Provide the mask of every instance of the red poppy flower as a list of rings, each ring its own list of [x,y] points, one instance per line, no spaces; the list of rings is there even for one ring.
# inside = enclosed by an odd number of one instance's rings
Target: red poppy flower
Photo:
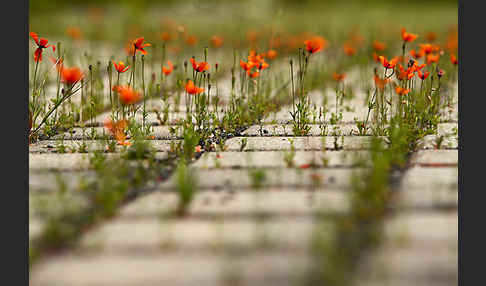
[[[118,62],[118,64],[113,61],[113,64],[118,73],[123,73],[127,71],[130,67],[129,65],[127,66],[125,66],[125,63],[121,61]]]
[[[334,72],[333,74],[333,78],[334,80],[340,82],[338,81],[343,81],[346,76],[346,74],[344,73],[338,73]]]
[[[317,36],[315,36],[310,39],[305,41],[304,42],[307,51],[312,54],[320,51],[326,47],[327,45],[327,41],[323,37]]]
[[[425,55],[425,53],[423,49],[420,49],[417,53],[413,48],[410,52],[410,54],[413,58],[418,59],[419,59]]]
[[[66,30],[66,34],[72,38],[73,39],[78,41],[81,40],[82,35],[81,30],[79,27],[68,27]]]
[[[37,45],[37,48],[34,53],[34,61],[39,62],[43,61],[42,60],[42,55],[43,49],[50,47],[52,47],[53,53],[55,50],[55,45],[50,45],[48,44],[48,40],[44,38],[40,38],[39,40],[38,34],[34,32],[31,32],[30,35],[33,39]]]
[[[347,43],[343,44],[343,50],[346,55],[351,56],[355,54],[356,53],[356,49],[354,47]]]
[[[458,60],[454,54],[450,54],[451,63],[454,65],[458,65]]]
[[[457,30],[454,30],[450,32],[447,37],[447,41],[445,45],[445,48],[451,53],[456,51],[458,46],[458,35]]]
[[[384,56],[380,56],[378,57],[383,66],[384,67],[388,69],[393,69],[396,65],[398,61],[398,58],[396,57],[392,59],[389,62]]]
[[[259,74],[259,71],[251,72],[253,71],[249,70],[248,69],[247,74],[250,78],[254,78],[259,76],[260,72]]]
[[[192,64],[194,70],[198,72],[202,72],[208,70],[209,70],[210,66],[207,62],[203,62],[197,63],[194,58],[193,56],[190,60],[190,61]]]
[[[194,85],[193,81],[189,79],[185,87],[187,93],[192,94],[198,94],[204,91],[204,88],[200,88]]]
[[[421,70],[422,68],[426,66],[426,64],[418,65],[419,64],[415,61],[413,65],[411,67],[412,71],[415,71],[413,72]]]
[[[429,71],[425,71],[423,74],[419,69],[418,71],[418,77],[423,80],[424,80],[429,76],[430,72]]]
[[[404,68],[401,64],[398,64],[399,72],[398,74],[397,72],[397,78],[401,80],[410,80],[414,75],[414,69],[413,67],[409,67],[406,71]]]
[[[120,102],[125,105],[131,105],[136,103],[142,99],[142,97],[140,93],[134,90],[129,86],[116,86],[112,88],[114,89],[113,90],[118,92]]]
[[[240,65],[245,71],[249,71],[253,66],[253,63],[249,62],[244,62],[244,61],[240,59]]]
[[[278,52],[276,50],[270,49],[267,53],[267,55],[268,59],[272,60],[276,58],[278,56]]]
[[[163,32],[160,34],[160,38],[164,41],[166,41],[166,42],[171,40],[172,39],[172,35],[168,32]]]
[[[62,66],[60,67],[61,71],[61,75],[62,81],[63,82],[69,85],[72,85],[76,83],[81,80],[84,76],[83,72],[77,67],[67,68],[66,68]]]
[[[252,68],[254,66],[261,70],[261,69],[265,69],[269,67],[270,66],[266,63],[264,58],[265,54],[257,54],[256,51],[252,50],[251,49],[250,54],[248,57],[248,63],[251,64]]]
[[[166,76],[171,74],[171,73],[173,70],[173,65],[171,61],[169,59],[167,62],[168,67],[167,69],[164,65],[162,68],[162,71]]]
[[[430,54],[428,55],[427,55],[426,59],[426,63],[428,64],[435,63],[433,62],[437,63],[440,57],[440,55],[438,54]]]
[[[213,47],[218,48],[222,46],[224,42],[222,37],[215,35],[211,37],[211,43]]]
[[[128,124],[127,120],[122,119],[115,122],[109,118],[107,118],[104,122],[104,127],[108,129],[108,130],[112,135],[118,142],[119,145],[128,145],[126,141],[125,141],[127,136],[125,132],[125,130],[128,125]]]
[[[190,35],[186,37],[185,41],[187,45],[194,46],[197,42],[197,38],[195,36],[191,35]]]
[[[403,41],[408,42],[413,42],[418,36],[418,35],[411,33],[406,32],[405,28],[402,28],[401,30],[401,34]]]
[[[133,45],[135,49],[135,51],[139,51],[144,55],[148,54],[147,53],[147,51],[143,48],[148,47],[152,45],[149,43],[147,43],[143,44],[144,40],[144,37],[143,37],[136,39],[133,43]]]
[[[427,41],[432,42],[436,40],[437,38],[437,34],[434,32],[429,32],[425,35],[427,36],[425,36]]]
[[[400,95],[405,95],[409,93],[410,91],[411,90],[407,89],[397,86],[395,89],[396,93]]]
[[[373,49],[378,52],[382,51],[386,49],[386,44],[378,41],[376,39],[373,43]]]
[[[308,164],[303,164],[298,167],[301,169],[307,169],[311,167],[312,167],[312,165],[307,163]]]
[[[378,63],[380,62],[379,56],[380,57],[375,51],[372,55],[374,61]]]
[[[388,83],[390,79],[382,79],[377,75],[375,73],[374,77],[374,81],[377,87],[382,90],[386,85]]]
[[[438,46],[427,43],[428,44],[419,44],[419,45],[423,51],[426,55],[430,54],[430,53],[439,51],[439,47]]]

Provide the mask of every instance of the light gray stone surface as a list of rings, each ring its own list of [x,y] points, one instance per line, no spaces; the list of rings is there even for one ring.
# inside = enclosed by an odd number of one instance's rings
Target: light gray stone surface
[[[450,165],[451,166],[456,165],[457,167],[458,161],[458,150],[420,150],[415,153],[411,160],[411,164],[426,165],[435,165],[439,166],[443,165],[446,166]]]
[[[320,190],[349,187],[350,181],[350,177],[352,173],[361,171],[363,169],[328,168],[306,169],[286,169],[274,168],[268,169],[262,168],[266,178],[262,183],[262,187],[285,187],[289,188],[304,187],[310,187],[319,183],[316,188]],[[197,170],[193,169],[196,175],[198,183],[198,189],[203,190],[216,190],[236,188],[251,188],[254,186],[251,174],[252,169],[205,169]],[[174,190],[176,186],[176,182],[175,177],[171,177],[168,181],[161,185],[160,188],[167,191]]]
[[[369,146],[372,138],[368,136],[324,136],[322,137],[250,137],[246,138],[240,137],[235,137],[227,140],[225,146],[227,151],[240,151],[242,147],[242,143],[246,140],[246,144],[243,149],[243,151],[287,151],[291,150],[291,141],[293,143],[295,150],[309,150],[337,149],[352,150],[367,149]]]
[[[327,151],[295,151],[294,153],[287,151],[265,151],[243,152],[232,151],[226,152],[209,152],[205,153],[195,162],[193,166],[201,169],[210,168],[245,168],[257,166],[260,168],[288,167],[291,162],[293,167],[303,166],[305,164],[311,164],[315,166],[338,167],[351,167],[356,165],[355,157],[366,158],[366,151],[335,151],[329,150]]]

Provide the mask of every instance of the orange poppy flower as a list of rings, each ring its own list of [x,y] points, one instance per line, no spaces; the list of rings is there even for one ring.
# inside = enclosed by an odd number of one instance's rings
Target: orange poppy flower
[[[400,95],[405,95],[409,93],[411,91],[408,89],[406,89],[399,86],[398,85],[395,89],[396,93]]]
[[[272,60],[276,58],[278,56],[278,52],[276,50],[270,49],[267,53],[267,55],[268,59]]]
[[[338,73],[334,72],[333,74],[333,78],[334,80],[340,82],[338,81],[343,81],[346,76],[346,74],[344,73]]]
[[[380,57],[375,51],[372,55],[374,61],[378,63],[380,62],[379,56]]]
[[[416,60],[410,68],[411,68],[413,72],[418,71],[422,69],[422,68],[426,66],[426,64],[418,65],[418,63]]]
[[[440,57],[440,55],[438,54],[430,54],[428,55],[427,55],[426,59],[426,63],[428,64],[435,63],[433,62],[437,63]]]
[[[34,32],[31,32],[30,35],[33,39],[37,45],[37,48],[34,53],[34,61],[39,62],[43,61],[42,60],[42,55],[43,49],[50,47],[52,47],[53,53],[55,50],[55,45],[50,45],[48,44],[48,40],[44,38],[40,38],[39,40],[38,34]]]
[[[194,85],[193,81],[189,79],[185,87],[187,93],[192,94],[198,94],[204,91],[204,88],[200,88]]]
[[[197,72],[202,72],[208,70],[209,70],[210,66],[207,62],[201,62],[197,63],[194,58],[195,57],[191,57],[190,61],[192,64],[193,69]]]
[[[355,54],[356,53],[356,49],[349,44],[348,43],[344,43],[346,44],[343,44],[343,50],[346,55],[351,56]]]
[[[420,49],[417,53],[413,48],[410,52],[410,54],[413,58],[418,59],[419,59],[425,55],[425,53],[423,49]]]
[[[120,61],[119,60],[118,64],[113,61],[113,64],[118,73],[123,73],[127,71],[130,67],[129,64],[127,67],[124,62]]]
[[[382,51],[386,49],[386,44],[378,41],[376,39],[373,43],[373,49],[378,52]]]
[[[305,41],[304,42],[307,51],[312,54],[320,51],[324,49],[327,45],[327,40],[324,38],[319,36],[315,36]]]
[[[301,169],[307,169],[312,167],[312,165],[307,163],[308,164],[303,164],[298,167]]]
[[[118,92],[120,102],[125,105],[131,105],[136,103],[142,99],[142,97],[140,93],[134,90],[129,86],[116,86],[112,88],[114,89],[113,90]]]
[[[457,57],[453,54],[450,54],[451,63],[454,65],[458,65],[458,61]]]
[[[255,65],[251,62],[244,62],[241,58],[240,60],[240,66],[246,71],[248,71]]]
[[[419,44],[419,45],[425,54],[427,55],[433,52],[436,52],[440,49],[439,48],[438,46],[427,43],[428,44]]]
[[[437,34],[434,32],[429,32],[425,35],[427,36],[425,36],[427,41],[432,42],[436,40],[437,38]]]
[[[104,122],[104,126],[112,135],[118,142],[119,145],[128,145],[126,141],[125,141],[127,136],[125,132],[125,130],[128,125],[128,124],[127,120],[122,119],[115,122],[109,118],[107,118]]]
[[[382,90],[390,80],[385,78],[386,79],[381,79],[379,76],[375,74],[374,77],[374,81],[377,87]]]
[[[73,85],[82,79],[84,76],[83,72],[77,67],[67,68],[66,68],[62,66],[60,67],[61,71],[61,75],[62,81],[63,82],[69,85]]]
[[[152,44],[148,43],[143,44],[144,40],[144,37],[141,37],[137,39],[133,42],[133,45],[135,49],[135,51],[139,51],[144,55],[148,54],[147,53],[144,48],[147,47],[152,46],[150,45]]]
[[[392,59],[389,62],[384,56],[380,56],[378,57],[384,68],[385,67],[387,69],[393,69],[396,65],[398,61],[398,58],[396,57]]]
[[[246,37],[249,43],[253,44],[257,42],[260,36],[260,33],[256,31],[249,31],[246,33]]]
[[[445,47],[449,52],[454,52],[457,50],[458,46],[458,37],[457,30],[454,30],[450,32],[447,37],[447,41]]]
[[[405,28],[402,28],[401,30],[401,34],[403,41],[408,42],[412,42],[419,36],[416,34],[406,32]]]
[[[81,30],[79,27],[68,27],[66,30],[66,34],[73,39],[79,41],[81,38],[82,37]]]
[[[406,71],[404,68],[401,64],[398,64],[399,71],[400,72],[396,75],[398,79],[403,80],[410,80],[414,75],[414,69],[413,67],[409,67]]]
[[[186,44],[192,46],[193,46],[197,43],[197,39],[196,37],[192,35],[188,35],[185,40]]]
[[[160,34],[160,38],[164,41],[166,41],[166,42],[171,40],[172,39],[172,35],[168,32],[163,32]]]
[[[425,80],[429,75],[430,73],[429,71],[425,71],[423,74],[419,69],[418,71],[418,76],[421,80]]]
[[[254,78],[259,76],[259,74],[260,74],[258,70],[254,72],[251,72],[251,70],[247,70],[247,74],[250,78]]]
[[[222,46],[224,42],[222,37],[215,35],[211,37],[211,43],[213,47],[218,48]]]
[[[171,61],[169,59],[167,62],[168,68],[164,67],[163,65],[162,70],[162,71],[166,76],[171,74],[171,73],[173,70],[173,65]]]
[[[248,57],[248,63],[254,66],[258,67],[258,69],[265,69],[269,67],[270,66],[266,63],[264,58],[265,54],[257,54],[256,51],[252,50],[251,49],[250,54]]]

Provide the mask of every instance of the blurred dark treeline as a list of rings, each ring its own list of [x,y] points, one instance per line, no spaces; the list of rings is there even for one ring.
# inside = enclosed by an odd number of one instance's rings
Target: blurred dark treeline
[[[29,5],[30,15],[34,16],[40,13],[58,12],[60,9],[91,6],[119,5],[127,8],[140,9],[147,9],[152,6],[177,4],[183,2],[196,4],[200,3],[209,4],[207,3],[217,4],[221,4],[239,2],[256,2],[251,0],[30,0]],[[362,6],[373,5],[393,5],[420,4],[449,5],[457,5],[458,0],[273,0],[273,2],[283,5],[296,6],[307,6],[334,5],[358,5]]]

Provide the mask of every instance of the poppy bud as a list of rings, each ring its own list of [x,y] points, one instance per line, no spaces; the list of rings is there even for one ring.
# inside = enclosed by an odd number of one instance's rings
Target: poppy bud
[[[217,70],[219,65],[216,61],[215,66],[216,71]]]
[[[415,61],[416,60],[410,59],[408,65],[408,67],[410,67],[414,65]]]

